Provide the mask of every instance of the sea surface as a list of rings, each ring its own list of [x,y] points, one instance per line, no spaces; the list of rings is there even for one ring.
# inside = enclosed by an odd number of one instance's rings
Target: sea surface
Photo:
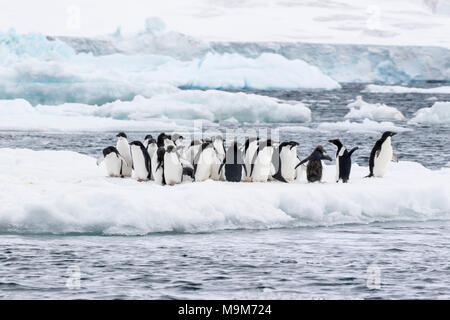
[[[369,224],[347,224],[328,227],[308,227],[254,230],[229,230],[206,233],[162,233],[128,237],[81,234],[54,235],[44,234],[0,234],[0,299],[292,299],[450,299],[450,221],[436,221],[380,222]],[[253,93],[272,96],[279,99],[303,101],[312,111],[313,122],[299,126],[314,128],[321,122],[341,122],[348,111],[346,105],[360,95],[369,103],[381,102],[398,108],[409,120],[419,108],[429,107],[436,101],[450,101],[449,95],[411,93],[407,94],[364,93],[365,85],[344,84],[341,91],[257,91]],[[450,125],[408,125],[406,121],[395,121],[395,125],[413,130],[397,134],[393,139],[394,152],[401,160],[418,162],[433,170],[448,166],[450,159]],[[0,148],[27,148],[35,150],[70,150],[97,157],[105,146],[115,144],[115,132],[48,132],[0,131]],[[360,146],[353,159],[359,164],[367,166],[370,149],[381,134],[374,132],[355,132],[288,129],[280,131],[280,140],[294,140],[300,142],[299,157],[306,157],[316,145],[322,144],[331,155],[335,148],[326,141],[338,137],[349,147]],[[248,129],[291,127],[295,124],[264,124],[243,124]],[[146,134],[158,134],[149,128],[149,132],[128,132],[129,140],[143,139]],[[218,124],[218,129],[235,128],[234,124]],[[437,84],[415,84],[415,86],[431,87]]]

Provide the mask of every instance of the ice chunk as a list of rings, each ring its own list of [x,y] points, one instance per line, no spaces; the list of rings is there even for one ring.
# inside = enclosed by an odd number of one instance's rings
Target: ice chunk
[[[450,86],[443,86],[432,88],[418,88],[414,87],[394,86],[390,86],[376,85],[370,84],[372,85],[367,85],[364,91],[366,92],[383,93],[412,93],[435,94],[450,94]]]
[[[355,101],[347,105],[350,110],[350,112],[344,117],[350,119],[361,119],[382,120],[403,120],[405,119],[403,115],[400,111],[393,107],[391,107],[381,103],[371,104],[364,101],[361,96],[358,96]]]
[[[369,168],[353,165],[350,183],[345,185],[334,183],[335,169],[333,165],[324,165],[324,183],[309,184],[301,183],[285,184],[277,182],[261,183],[233,183],[209,181],[201,183],[186,183],[172,187],[162,187],[151,182],[140,183],[132,179],[115,179],[105,177],[104,167],[96,167],[96,159],[73,152],[61,151],[35,151],[19,149],[0,149],[0,181],[9,184],[2,191],[2,204],[0,208],[0,232],[11,232],[23,234],[44,233],[60,234],[65,233],[83,233],[139,235],[155,232],[200,232],[229,229],[260,229],[302,226],[324,226],[351,223],[368,223],[376,221],[450,219],[450,168],[432,171],[414,162],[392,163],[389,173],[383,178],[363,179]],[[189,199],[189,201],[173,201],[173,199]]]
[[[390,131],[399,132],[412,131],[412,129],[402,127],[398,126],[391,122],[378,122],[367,119],[365,119],[361,122],[352,122],[349,120],[342,122],[334,122],[336,123],[328,122],[323,122],[318,125],[317,129],[325,131],[334,131],[336,130],[350,132],[368,132],[372,133],[379,132]]]
[[[408,123],[414,124],[418,124],[422,123],[427,124],[450,124],[450,102],[435,102],[432,107],[428,108],[422,108],[417,111],[414,116]]]

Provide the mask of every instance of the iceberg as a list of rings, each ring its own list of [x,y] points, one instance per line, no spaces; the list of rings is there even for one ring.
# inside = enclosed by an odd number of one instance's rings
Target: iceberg
[[[121,53],[97,56],[90,53],[79,53],[60,40],[51,41],[39,34],[19,35],[10,33],[0,35],[0,98],[7,99],[23,98],[34,104],[59,104],[67,102],[93,104],[102,104],[116,100],[130,100],[138,94],[149,98],[152,94],[152,83],[163,83],[185,88],[212,89],[322,89],[331,90],[340,88],[339,83],[321,72],[318,68],[299,59],[288,59],[278,54],[264,53],[254,58],[246,57],[236,53],[225,53],[207,52],[203,55],[187,60],[183,60],[163,54],[145,54],[125,55]]]
[[[24,234],[62,234],[69,233],[111,235],[143,235],[156,232],[205,232],[230,229],[259,229],[306,226],[310,227],[382,221],[410,221],[440,219],[449,219],[450,205],[450,168],[430,170],[417,163],[411,162],[393,163],[385,178],[363,179],[369,168],[353,165],[350,184],[334,184],[335,165],[324,165],[324,183],[306,184],[304,178],[298,183],[286,184],[277,182],[261,183],[233,183],[209,181],[198,183],[185,183],[173,187],[157,185],[151,182],[140,183],[132,179],[117,179],[105,177],[104,168],[96,166],[96,158],[68,151],[33,151],[25,149],[0,149],[0,181],[9,184],[1,193],[0,220],[0,232]],[[173,199],[189,199],[189,201],[173,201]]]
[[[400,120],[404,120],[405,118],[401,112],[395,108],[380,103],[372,104],[363,101],[362,97],[358,96],[355,101],[347,105],[350,110],[350,112],[344,117],[350,119],[360,119],[383,120],[393,120],[395,121]]]
[[[388,86],[376,85],[370,84],[372,85],[367,85],[364,91],[366,92],[381,93],[411,93],[434,94],[450,94],[450,86],[443,86],[431,88],[419,88],[415,87],[395,86]]]
[[[417,111],[414,116],[409,122],[411,124],[450,124],[450,102],[435,102],[432,107],[428,108],[422,108]]]
[[[293,101],[287,102],[264,96],[239,92],[235,93],[213,90],[202,91],[198,90],[184,90],[169,85],[153,87],[152,98],[147,98],[138,95],[130,101],[117,101],[98,106],[78,103],[67,103],[59,105],[38,105],[34,107],[27,101],[23,99],[9,100],[0,100],[0,130],[48,130],[67,131],[129,130],[144,130],[161,128],[165,130],[192,127],[194,120],[205,120],[209,122],[225,122],[231,119],[235,122],[281,122],[298,123],[309,122],[311,118],[311,110],[302,103]]]

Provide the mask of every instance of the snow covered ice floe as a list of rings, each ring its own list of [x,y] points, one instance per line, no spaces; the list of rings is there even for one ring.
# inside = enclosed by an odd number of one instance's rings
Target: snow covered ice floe
[[[413,93],[434,94],[450,94],[450,86],[443,86],[432,88],[421,88],[413,87],[397,86],[393,86],[375,85],[371,84],[366,86],[364,90],[365,92],[382,93],[400,93],[398,94],[407,93]]]
[[[432,107],[428,108],[422,108],[417,111],[414,116],[409,122],[411,124],[450,124],[450,102],[435,102]]]
[[[365,119],[365,118],[378,121],[383,120],[404,120],[405,118],[401,112],[395,108],[386,105],[381,103],[377,103],[373,104],[363,101],[362,96],[357,96],[355,101],[347,105],[350,110],[350,112],[344,117],[350,119]]]
[[[412,129],[399,126],[391,122],[381,122],[373,121],[369,119],[365,119],[361,122],[352,122],[348,120],[341,122],[325,122],[319,123],[317,129],[323,131],[328,131],[332,132],[335,131],[358,132],[379,132],[388,131],[401,132],[412,131]]]
[[[127,129],[135,130],[152,128],[156,130],[182,129],[179,127],[192,126],[192,120],[200,119],[212,122],[228,121],[249,122],[307,122],[311,120],[311,111],[302,102],[284,102],[271,97],[242,93],[235,93],[213,90],[202,91],[198,90],[183,90],[169,85],[162,88],[150,98],[139,96],[130,101],[117,101],[99,106],[76,103],[67,103],[55,106],[43,105],[38,105],[34,107],[24,99],[8,100],[0,100],[0,129],[7,130],[43,130],[76,131]]]
[[[430,170],[417,163],[409,162],[393,163],[385,178],[363,179],[369,170],[365,167],[353,166],[350,184],[334,184],[334,165],[325,165],[324,170],[324,183],[308,184],[304,182],[288,184],[275,182],[267,183],[232,183],[208,181],[203,183],[187,183],[171,187],[157,185],[151,182],[141,183],[131,179],[106,178],[104,168],[96,166],[94,158],[69,151],[35,151],[20,149],[0,149],[0,180],[3,187],[0,196],[0,232],[21,233],[85,233],[139,235],[155,232],[198,232],[240,228],[257,229],[303,226],[320,226],[350,223],[368,223],[376,221],[450,219],[450,168]]]

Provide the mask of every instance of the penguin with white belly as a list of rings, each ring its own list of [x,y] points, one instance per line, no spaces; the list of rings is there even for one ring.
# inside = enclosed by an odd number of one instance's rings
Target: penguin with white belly
[[[244,158],[242,153],[237,142],[233,141],[229,147],[226,153],[224,160],[219,169],[219,174],[224,177],[226,181],[231,182],[241,182],[243,178],[247,175],[246,171],[246,167],[244,163]]]
[[[151,178],[151,162],[150,157],[147,150],[144,146],[141,141],[135,141],[130,144],[131,155],[133,162],[134,178],[140,182],[152,179]]]
[[[164,154],[163,167],[164,180],[167,185],[173,185],[181,183],[183,178],[183,167],[178,154],[176,150],[175,146],[169,146]]]
[[[130,146],[127,139],[127,135],[122,132],[117,135],[118,141],[116,147],[120,154],[125,160],[127,165],[122,168],[122,172],[124,177],[131,177],[132,173],[132,159],[130,151]]]
[[[212,166],[215,162],[217,158],[216,153],[213,146],[211,142],[205,142],[201,145],[200,149],[195,157],[194,162],[194,176],[196,182],[201,182],[206,180],[211,177],[211,172]]]
[[[279,144],[278,151],[274,152],[278,157],[278,161],[277,166],[273,165],[279,170],[272,176],[277,180],[283,182],[291,182],[295,180],[297,174],[296,167],[299,162],[297,154],[297,149],[298,143],[293,141],[285,142]]]
[[[221,175],[219,171],[222,164],[225,158],[226,153],[225,151],[224,142],[222,136],[217,136],[214,138],[213,145],[214,149],[216,153],[216,159],[215,163],[213,163],[211,171],[211,179],[215,181],[218,181],[223,179],[223,175]]]
[[[258,147],[255,153],[252,161],[250,167],[250,176],[253,182],[267,182],[268,178],[276,173],[275,168],[272,162],[273,150],[272,142],[269,138],[267,141],[263,141],[258,143]]]
[[[249,138],[245,141],[244,148],[244,163],[246,167],[246,175],[243,180],[244,181],[250,182],[252,180],[250,175],[251,173],[251,167],[254,156],[258,148],[259,139],[261,138],[257,137],[255,138]]]
[[[344,183],[347,183],[349,179],[351,170],[351,157],[354,152],[360,148],[356,147],[348,151],[339,139],[329,140],[329,142],[333,144],[337,147],[336,158],[336,180],[337,184],[340,180]]]
[[[200,149],[201,145],[202,145],[202,141],[198,140],[192,140],[188,148],[187,149],[186,156],[186,160],[190,162],[193,167],[194,163],[195,157]]]
[[[148,153],[150,157],[150,158],[154,157],[157,150],[158,149],[156,140],[154,139],[149,139],[146,148]],[[144,145],[145,147],[145,144]]]
[[[391,160],[398,162],[397,157],[393,154],[393,150],[391,142],[391,138],[398,133],[388,131],[383,133],[382,137],[376,143],[371,152],[369,162],[369,166],[370,172],[367,177],[383,177],[387,171]]]
[[[297,164],[296,168],[302,165],[308,161],[307,168],[307,180],[311,183],[316,182],[320,182],[322,178],[323,167],[321,161],[324,160],[332,161],[331,157],[325,155],[325,151],[323,147],[319,145],[315,149],[311,155]]]
[[[125,159],[123,158],[115,147],[111,146],[111,147],[106,148],[102,151],[102,155],[98,158],[97,163],[98,167],[104,160],[106,169],[108,176],[113,177],[123,177],[123,168],[127,166]]]
[[[162,148],[158,148],[155,154],[151,159],[152,169],[152,173],[153,179],[156,183],[161,185],[165,185],[164,168],[164,156],[166,151],[164,147],[160,147]]]

